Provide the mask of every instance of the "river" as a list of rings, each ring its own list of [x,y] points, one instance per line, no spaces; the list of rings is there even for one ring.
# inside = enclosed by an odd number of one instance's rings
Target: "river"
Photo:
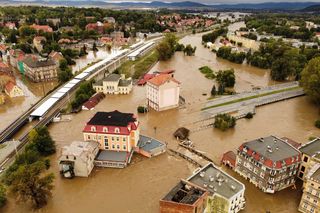
[[[47,206],[36,212],[57,213],[77,212],[82,213],[92,212],[133,213],[149,213],[158,212],[158,201],[182,178],[186,178],[191,175],[195,167],[181,158],[166,154],[150,159],[135,155],[132,163],[126,169],[109,169],[95,168],[89,178],[75,178],[71,180],[61,178],[58,171],[57,161],[61,147],[69,144],[75,140],[82,140],[82,130],[86,122],[98,111],[110,111],[115,109],[125,112],[136,112],[137,106],[145,103],[145,87],[135,87],[130,95],[116,96],[109,95],[91,111],[83,111],[72,116],[72,121],[57,123],[50,125],[50,132],[57,144],[58,152],[51,157],[52,166],[50,170],[56,175],[55,188]],[[266,86],[276,83],[270,80],[269,71],[243,65],[237,65],[216,58],[215,54],[201,45],[201,34],[185,36],[181,41],[182,43],[196,45],[197,49],[195,56],[189,57],[177,52],[170,61],[156,63],[152,71],[170,68],[176,69],[175,78],[182,82],[181,89],[181,94],[186,100],[186,108],[157,112],[152,111],[145,115],[138,115],[141,123],[141,133],[157,138],[168,143],[169,148],[175,149],[179,146],[171,134],[179,127],[189,125],[194,121],[201,119],[200,107],[209,98],[202,93],[209,93],[214,82],[205,78],[197,69],[201,66],[207,65],[215,70],[231,68],[235,68],[236,80],[235,90],[239,92],[251,89],[256,86]],[[202,131],[192,133],[190,138],[194,143],[196,148],[203,151],[218,164],[223,153],[229,150],[234,150],[246,140],[253,139],[268,135],[285,136],[305,144],[310,136],[318,136],[320,131],[314,127],[313,122],[318,114],[317,108],[309,102],[306,97],[298,98],[261,107],[257,109],[257,113],[252,120],[239,120],[235,128],[224,132],[210,128]],[[265,213],[267,209],[273,213],[296,213],[301,193],[300,186],[297,190],[287,189],[273,195],[265,194],[231,171],[226,170],[247,186],[245,194],[247,202],[245,213]],[[23,213],[32,211],[23,203],[16,203],[11,197],[3,212]],[[155,132],[153,127],[157,127]]]

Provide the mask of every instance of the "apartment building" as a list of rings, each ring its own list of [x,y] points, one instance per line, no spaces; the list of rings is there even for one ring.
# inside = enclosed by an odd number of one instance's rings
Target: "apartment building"
[[[295,180],[301,161],[301,155],[300,151],[287,142],[287,141],[274,136],[266,137],[243,143],[237,151],[235,171],[248,180],[264,192],[269,193],[274,193],[291,186],[295,184]]]
[[[208,191],[208,196],[206,208],[204,212],[208,212],[209,213],[213,212],[232,213],[236,213],[245,208],[245,200],[244,196],[245,188],[244,184],[243,184],[234,178],[217,167],[213,163],[209,163],[196,172],[190,177],[186,180]]]
[[[23,61],[23,67],[25,75],[33,81],[36,82],[49,81],[57,79],[57,72],[58,66],[54,60],[50,58],[39,58],[36,56],[27,56]]]
[[[179,106],[180,90],[180,85],[181,83],[174,78],[172,74],[160,74],[147,81],[147,87],[146,85],[147,95],[147,105],[157,111],[161,111],[178,107]]]
[[[305,174],[307,174],[310,169],[316,162],[315,162],[314,158],[319,152],[320,154],[320,138],[317,138],[307,143],[302,145],[299,149],[301,151],[302,155],[302,159],[301,164],[299,168],[298,177],[299,179],[304,180],[305,178]]]

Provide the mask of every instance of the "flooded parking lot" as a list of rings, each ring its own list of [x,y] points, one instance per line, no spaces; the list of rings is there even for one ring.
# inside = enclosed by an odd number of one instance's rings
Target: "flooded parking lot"
[[[50,170],[56,175],[53,196],[46,207],[37,212],[53,213],[76,212],[149,213],[158,212],[158,201],[182,178],[186,178],[191,175],[195,167],[181,158],[167,154],[149,159],[134,155],[133,163],[124,169],[108,169],[96,168],[89,178],[77,178],[70,180],[60,178],[57,162],[59,152],[51,157],[52,166]],[[186,107],[160,112],[152,111],[144,115],[138,115],[141,123],[141,133],[158,139],[168,143],[169,148],[175,149],[179,146],[171,134],[179,127],[189,125],[202,118],[200,109],[209,96],[203,96],[203,92],[209,94],[214,81],[206,79],[199,71],[198,67],[207,65],[215,70],[235,68],[236,82],[235,88],[237,92],[249,90],[256,86],[265,86],[275,84],[269,77],[269,71],[243,65],[237,65],[216,58],[215,54],[201,46],[201,35],[190,35],[182,39],[183,44],[197,45],[196,55],[192,57],[185,56],[181,53],[177,53],[171,60],[157,63],[151,70],[176,69],[175,78],[182,82],[181,89],[181,94],[186,100]],[[189,136],[197,149],[203,151],[218,164],[224,152],[235,149],[246,140],[253,139],[269,135],[285,136],[300,142],[305,143],[310,136],[318,136],[320,132],[312,125],[318,114],[318,109],[307,100],[306,96],[258,108],[257,113],[252,120],[239,120],[235,129],[224,132],[210,128],[193,133]],[[50,128],[50,132],[57,144],[58,151],[63,145],[68,145],[75,140],[83,140],[82,130],[86,122],[98,111],[111,111],[116,109],[125,112],[136,112],[137,106],[144,104],[146,95],[144,87],[135,87],[130,95],[108,96],[99,103],[93,111],[85,111],[72,115],[72,121],[52,124]],[[247,202],[245,213],[265,213],[268,209],[272,213],[296,213],[300,197],[300,190],[287,189],[274,195],[265,194],[231,171],[228,171],[246,185],[246,190],[245,194]],[[31,211],[22,204],[18,204],[11,198],[4,212],[27,212]]]

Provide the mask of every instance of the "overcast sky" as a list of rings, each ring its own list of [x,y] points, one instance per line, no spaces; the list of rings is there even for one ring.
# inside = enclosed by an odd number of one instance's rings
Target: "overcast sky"
[[[319,2],[320,4],[320,0],[188,0],[190,1],[199,2],[209,4],[231,3],[254,3],[271,2]],[[144,2],[142,1],[149,2],[154,0],[105,0],[103,1],[110,2],[131,2],[133,1]],[[166,0],[164,1],[166,2],[176,2],[187,1],[185,0]],[[156,0],[155,1],[163,1],[165,0]]]

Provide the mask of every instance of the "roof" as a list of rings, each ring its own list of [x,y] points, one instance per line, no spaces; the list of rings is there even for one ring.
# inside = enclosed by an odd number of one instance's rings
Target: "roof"
[[[129,158],[130,154],[129,152],[122,152],[107,150],[100,150],[95,160],[102,161],[110,161],[123,162],[127,162]]]
[[[223,162],[226,161],[224,162],[228,162],[232,165],[229,165],[235,167],[236,161],[236,155],[233,151],[229,151],[225,153],[224,153],[221,161]]]
[[[50,59],[38,59],[37,57],[31,56],[30,57],[26,57],[23,61],[23,63],[25,63],[28,67],[35,68],[41,67],[50,66],[56,65],[55,61],[49,58]]]
[[[178,84],[180,84],[180,82],[173,78],[174,77],[170,74],[160,74],[162,75],[158,75],[153,78],[147,81],[150,83],[157,86],[163,85],[164,83],[172,81]]]
[[[317,182],[320,183],[320,163],[318,163],[314,165],[310,170],[308,174],[308,177],[312,180]]]
[[[107,77],[105,77],[103,81],[108,81],[112,82],[115,81],[119,81],[121,79],[121,75],[117,74],[112,74],[108,75]]]
[[[239,148],[240,151],[244,151],[248,155],[253,157],[257,161],[262,161],[266,167],[271,167],[282,168],[284,162],[287,166],[291,164],[301,160],[300,151],[287,142],[281,139],[274,136],[269,136],[262,138],[257,139],[247,142],[243,143]]]
[[[12,90],[16,85],[14,82],[10,81],[6,83],[8,84],[5,85],[5,90],[10,93]]]
[[[141,78],[140,79],[137,83],[139,85],[143,85],[147,83],[147,81],[151,79],[157,75],[155,74],[146,74]]]
[[[281,139],[292,145],[294,147],[298,149],[301,145],[301,143],[299,143],[291,139],[286,137],[282,137]]]
[[[170,191],[162,200],[167,201],[175,202],[175,203],[192,205],[197,201],[205,194],[206,194],[206,190],[189,182],[182,180],[173,188]]]
[[[245,186],[240,182],[214,165],[213,163],[210,163],[203,167],[197,172],[187,179],[189,181],[209,191],[210,194],[217,194],[228,199],[232,197],[238,193],[245,190]]]
[[[65,156],[67,155],[70,156],[81,156],[83,153],[88,151],[92,153],[95,149],[99,147],[99,143],[91,141],[89,142],[78,141],[74,141],[68,146],[64,146],[62,149],[62,150],[61,154]]]
[[[60,99],[54,98],[49,98],[31,113],[30,116],[38,117],[42,117],[54,104]]]
[[[140,135],[140,137],[138,143],[139,148],[144,150],[145,151],[152,151],[152,150],[157,148],[166,146],[165,144],[157,140],[146,136]]]
[[[120,79],[118,87],[119,86],[127,86],[131,84],[132,82],[132,80],[130,79]]]
[[[115,111],[109,112],[97,112],[94,116],[87,124],[92,125],[112,126],[121,126],[125,127],[129,125],[131,122],[135,122],[137,121],[133,113],[123,113],[116,110]]]
[[[173,135],[175,138],[179,138],[181,140],[187,139],[189,136],[190,130],[184,127],[181,127],[179,128],[175,131]]]
[[[307,143],[302,145],[299,149],[302,153],[308,155],[308,156],[312,156],[320,152],[320,138],[317,138]]]

